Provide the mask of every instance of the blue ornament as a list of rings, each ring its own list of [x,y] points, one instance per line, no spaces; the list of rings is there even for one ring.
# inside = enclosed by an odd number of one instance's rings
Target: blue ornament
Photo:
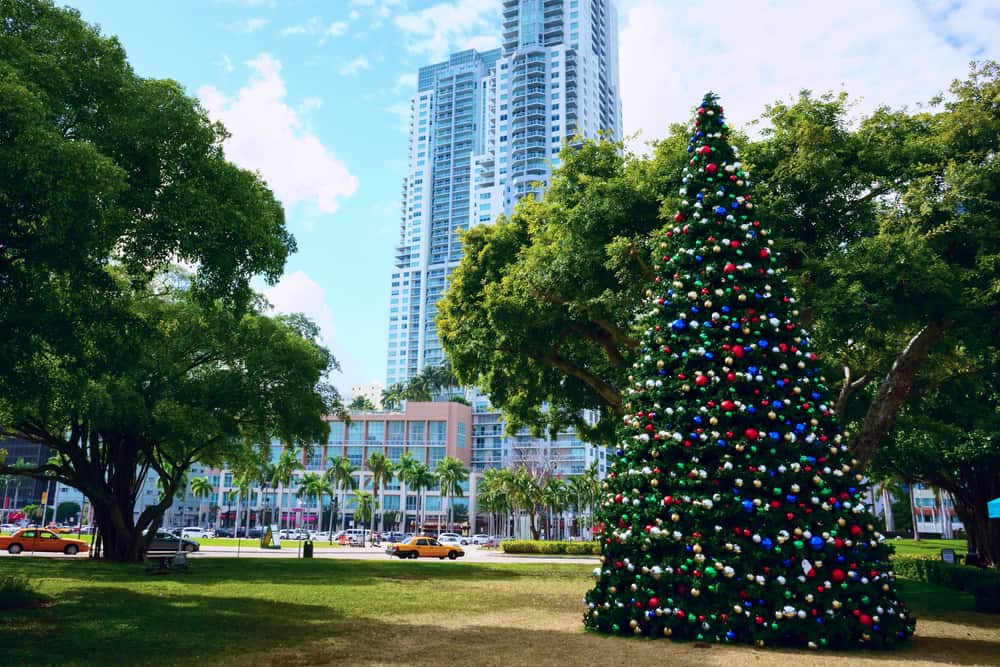
[[[726,632],[726,638],[730,640],[734,640],[736,636],[735,632],[734,631],[730,630]]]
[[[742,505],[743,509],[747,512],[753,512],[754,508],[754,503],[750,500],[743,500]]]
[[[696,197],[699,201],[703,200],[704,196],[704,194],[700,192],[696,195]]]
[[[720,206],[715,209],[715,213],[719,215],[723,215],[727,212],[726,211],[725,207],[721,206]]]
[[[728,306],[722,306],[721,311],[724,313],[729,313],[730,311],[730,307]]]
[[[819,551],[823,549],[824,545],[824,541],[821,537],[817,536],[813,536],[809,541],[809,546],[815,551]]]
[[[769,538],[764,538],[761,542],[761,546],[766,549],[770,550],[773,546],[773,541]]]
[[[671,324],[671,328],[676,331],[683,331],[687,326],[686,322],[681,319],[676,319]]]
[[[768,341],[763,339],[762,339],[758,341],[757,345],[763,349],[765,349],[770,346],[769,345]]]
[[[739,203],[735,201],[734,200],[731,204],[731,208],[735,209],[739,208]]]

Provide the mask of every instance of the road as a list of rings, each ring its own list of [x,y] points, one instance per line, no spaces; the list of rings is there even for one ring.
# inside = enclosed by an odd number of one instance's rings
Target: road
[[[301,551],[300,544],[294,541],[284,541],[281,549],[261,549],[255,541],[249,541],[247,546],[242,546],[238,549],[230,546],[202,546],[199,552],[191,554],[191,558],[299,558]],[[466,562],[487,563],[549,563],[598,565],[599,561],[596,557],[523,556],[506,554],[496,549],[481,549],[475,545],[463,546],[466,555],[459,560]],[[357,547],[319,546],[323,543],[316,543],[314,550],[314,559],[344,559],[385,560],[389,558],[382,547]],[[87,558],[86,553],[71,557],[60,553],[38,553],[24,552],[23,556],[39,556],[57,558]],[[0,552],[0,557],[15,557],[4,552]]]

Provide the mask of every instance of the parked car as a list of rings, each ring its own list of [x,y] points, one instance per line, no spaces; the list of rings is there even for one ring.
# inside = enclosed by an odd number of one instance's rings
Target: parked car
[[[0,524],[0,533],[5,533],[7,534],[15,532],[19,527],[15,524],[6,523],[8,524]]]
[[[309,540],[309,535],[308,531],[301,529],[283,529],[279,531],[279,538],[287,540]]]
[[[253,527],[246,531],[246,537],[251,538],[257,539],[262,537],[263,533],[263,529],[259,527]]]
[[[0,549],[6,549],[10,554],[15,555],[24,551],[64,553],[70,555],[89,551],[89,546],[85,541],[64,537],[47,529],[28,528],[15,531],[13,535],[6,537],[0,537]]]
[[[230,538],[234,537],[234,530],[230,528],[216,528],[214,531],[214,536],[218,538]]]
[[[199,551],[200,545],[195,541],[188,539],[179,537],[171,533],[161,530],[156,533],[150,543],[147,551],[178,551],[178,541],[180,541],[180,550],[184,551],[189,553]]]
[[[425,557],[437,557],[441,559],[448,558],[454,560],[466,554],[460,546],[454,544],[450,545],[444,544],[435,538],[419,536],[409,538],[401,543],[390,544],[386,549],[387,554],[401,559]]]
[[[490,538],[490,536],[486,534],[475,534],[472,539],[472,543],[476,545],[482,545],[486,543]]]
[[[392,531],[381,534],[381,541],[385,542],[396,543],[403,542],[408,535],[402,532],[396,531]]]
[[[451,532],[444,532],[439,534],[437,539],[441,540],[445,538],[453,538],[457,539],[459,544],[464,545],[468,545],[470,542],[470,538]]]
[[[451,535],[446,535],[437,539],[442,544],[452,546],[462,546],[462,541],[458,537]]]
[[[182,538],[201,539],[210,537],[209,531],[196,526],[181,528],[180,535]]]

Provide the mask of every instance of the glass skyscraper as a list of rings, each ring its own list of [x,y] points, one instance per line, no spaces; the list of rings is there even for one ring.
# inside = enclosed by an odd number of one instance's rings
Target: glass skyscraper
[[[470,50],[452,54],[447,61],[419,69],[418,89],[411,101],[409,171],[403,182],[400,236],[391,283],[386,384],[404,382],[426,366],[443,363],[443,354],[435,326],[436,304],[462,254],[457,232],[472,225],[492,223],[500,213],[511,213],[518,200],[531,193],[542,196],[563,145],[580,137],[594,138],[603,133],[622,137],[618,63],[616,0],[497,0],[501,31],[501,48],[485,52]],[[494,419],[475,396],[477,422],[484,432],[482,452],[473,444],[473,469],[512,464],[509,446],[499,461],[493,454],[499,436]]]

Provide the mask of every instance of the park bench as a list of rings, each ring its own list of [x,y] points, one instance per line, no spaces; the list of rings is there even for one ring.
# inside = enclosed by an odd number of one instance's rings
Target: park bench
[[[173,571],[187,571],[189,567],[187,555],[183,552],[179,553],[172,551],[148,551],[144,557],[144,564],[147,573],[154,574],[167,574]]]

